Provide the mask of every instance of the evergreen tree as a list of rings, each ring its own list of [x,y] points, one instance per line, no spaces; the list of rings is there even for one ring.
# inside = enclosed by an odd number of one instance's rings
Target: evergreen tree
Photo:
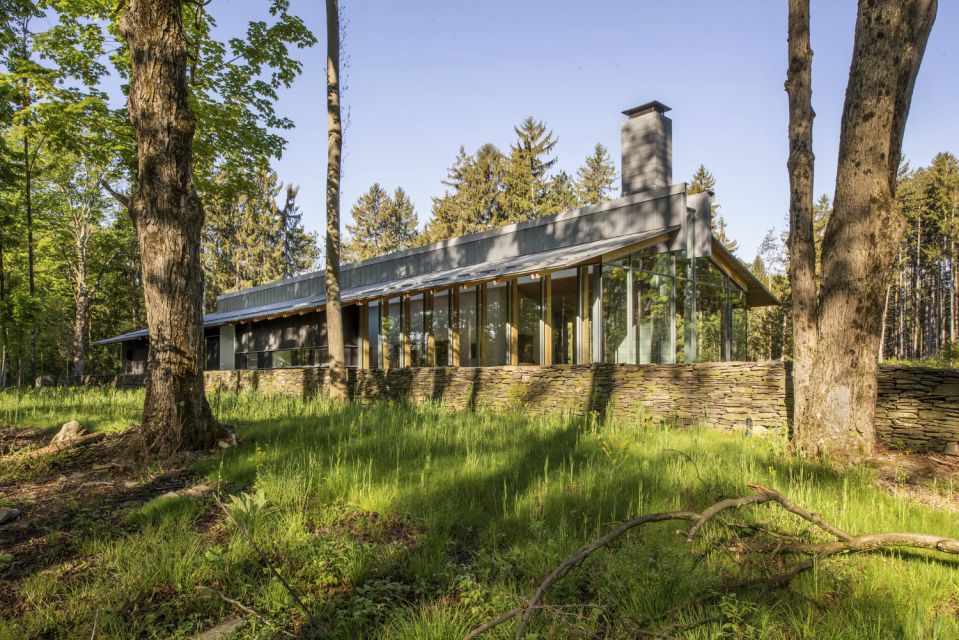
[[[569,174],[564,171],[560,171],[551,178],[548,188],[549,210],[556,212],[560,212],[576,208],[582,204],[577,193],[577,186]]]
[[[486,144],[479,148],[475,155],[467,155],[461,147],[444,183],[448,188],[444,195],[433,199],[432,217],[422,238],[425,243],[501,226],[509,222],[504,210],[503,177],[507,161],[501,152],[492,144]]]
[[[557,143],[552,131],[548,131],[545,124],[529,116],[514,130],[518,140],[512,145],[509,160],[505,174],[503,199],[505,211],[505,218],[508,223],[536,218],[556,212],[556,199],[551,196],[548,172],[557,160],[549,157]]]
[[[576,188],[580,206],[596,204],[608,201],[617,176],[615,166],[606,148],[601,144],[597,143],[593,153],[586,158],[584,165],[577,170],[577,177]]]
[[[306,232],[302,222],[302,213],[296,203],[299,187],[294,185],[287,185],[285,191],[285,200],[284,205],[279,211],[279,223],[282,277],[287,278],[312,270],[319,261],[320,253],[316,233]]]
[[[413,204],[402,188],[397,188],[392,198],[378,183],[374,183],[358,200],[350,212],[354,223],[345,225],[350,235],[350,241],[345,248],[345,253],[351,261],[368,259],[392,251],[407,249],[415,244],[417,236],[417,218]]]
[[[711,228],[713,234],[727,250],[734,254],[738,249],[738,242],[730,237],[727,232],[727,223],[719,212],[719,205],[713,203],[711,211]],[[715,177],[701,164],[694,173],[686,192],[690,195],[711,191],[715,191],[716,181]]]

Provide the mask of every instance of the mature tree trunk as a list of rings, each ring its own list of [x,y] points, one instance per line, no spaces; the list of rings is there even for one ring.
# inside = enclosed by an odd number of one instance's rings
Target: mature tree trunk
[[[192,177],[192,145],[195,123],[188,106],[186,74],[186,40],[181,19],[182,0],[130,0],[119,25],[130,52],[132,64],[128,111],[136,135],[138,162],[136,187],[128,207],[137,230],[150,346],[145,403],[141,430],[147,452],[165,457],[182,448],[204,448],[214,445],[221,431],[205,398],[203,380],[203,277],[200,259],[200,241],[204,214]]]
[[[28,267],[28,284],[31,303],[35,302],[35,256],[33,226],[32,191],[32,164],[29,154],[29,144],[28,139],[26,135],[23,141],[25,196],[26,219],[27,223]],[[31,322],[30,385],[36,384],[37,380],[37,315],[31,315]]]
[[[329,389],[330,397],[336,400],[346,399],[347,393],[345,359],[345,351],[340,294],[340,187],[342,140],[339,75],[340,41],[340,29],[338,0],[327,0],[327,95],[328,117],[328,157],[326,197],[327,201],[326,266],[326,314],[330,380]]]
[[[789,101],[789,142],[790,152],[787,165],[790,179],[789,277],[792,293],[793,345],[794,362],[792,371],[794,407],[794,415],[800,415],[805,411],[806,393],[818,337],[817,312],[816,250],[814,231],[813,196],[814,161],[813,146],[813,120],[811,70],[813,54],[810,43],[810,19],[809,0],[789,0],[788,17],[788,66],[785,86]]]
[[[855,462],[872,453],[875,441],[874,418],[878,343],[883,296],[907,222],[895,203],[895,194],[901,145],[915,80],[937,9],[936,0],[860,0],[858,10],[856,34],[842,120],[834,209],[823,239],[823,274],[819,300],[818,341],[801,413],[796,415],[796,444],[805,455],[819,455],[837,463]]]

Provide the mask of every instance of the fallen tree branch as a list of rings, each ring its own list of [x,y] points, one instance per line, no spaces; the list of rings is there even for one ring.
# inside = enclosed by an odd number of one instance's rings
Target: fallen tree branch
[[[86,446],[104,439],[106,435],[104,432],[96,432],[52,443],[41,448],[29,451],[22,455],[22,459],[34,459],[48,455],[54,454],[68,449]]]
[[[225,602],[235,607],[241,611],[256,618],[262,623],[282,636],[293,639],[297,639],[301,637],[282,629],[270,621],[267,617],[237,600],[231,598],[221,591],[204,585],[198,585],[198,588],[209,591],[217,595]]]
[[[894,532],[859,535],[852,535],[830,523],[820,516],[794,503],[777,491],[758,484],[748,484],[754,494],[720,500],[699,513],[691,511],[679,511],[648,514],[624,522],[605,535],[585,545],[557,567],[542,581],[529,602],[471,630],[464,640],[472,640],[489,630],[522,615],[515,637],[519,640],[524,636],[535,609],[544,608],[541,602],[547,590],[592,554],[610,544],[631,529],[655,522],[684,521],[693,523],[685,537],[688,542],[692,542],[706,524],[723,511],[740,509],[746,506],[773,503],[817,527],[835,539],[827,542],[787,542],[780,538],[773,549],[767,547],[747,549],[754,552],[758,551],[811,555],[811,557],[798,562],[785,571],[769,577],[748,580],[728,586],[715,593],[698,597],[681,606],[704,603],[731,592],[759,588],[763,594],[772,589],[788,585],[799,575],[830,556],[851,552],[872,552],[895,547],[926,549],[959,556],[959,540],[928,534]],[[646,636],[658,633],[643,631]],[[664,618],[664,614],[648,621]],[[708,617],[701,620],[713,621]]]

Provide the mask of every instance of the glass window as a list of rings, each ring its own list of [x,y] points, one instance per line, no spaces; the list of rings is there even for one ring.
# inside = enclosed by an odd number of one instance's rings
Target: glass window
[[[726,277],[720,269],[708,258],[705,257],[695,258],[696,278],[697,283],[708,284],[722,287],[726,287]]]
[[[672,344],[672,311],[673,277],[641,271],[636,271],[634,275],[634,316],[636,324],[636,351],[639,364],[661,364],[674,362],[675,354]]]
[[[419,294],[410,299],[410,306],[409,333],[411,361],[408,366],[420,367],[427,366],[427,343],[426,320],[426,310],[424,306],[424,294]]]
[[[380,355],[381,347],[380,324],[380,303],[378,301],[369,303],[368,314],[369,359],[371,360],[366,365],[371,368],[377,368],[381,366]]]
[[[509,364],[509,283],[496,284],[490,283],[486,285],[485,325],[483,337],[485,341],[482,352],[483,366],[500,366]]]
[[[428,364],[434,366],[449,366],[451,362],[450,337],[450,303],[451,297],[449,289],[434,294],[432,309],[432,327],[434,339],[434,362]]]
[[[725,360],[724,355],[726,343],[726,304],[727,294],[725,289],[704,284],[697,283],[696,316],[696,359],[700,362],[715,362]]]
[[[694,287],[691,281],[681,278],[675,278],[674,311],[673,315],[674,323],[674,343],[675,363],[684,363],[694,361],[693,353],[695,346],[695,338],[694,334],[695,324],[692,314],[694,309],[695,293]]]
[[[671,253],[657,253],[655,249],[651,248],[638,252],[635,256],[634,268],[641,270],[664,275],[672,276],[674,255]]]
[[[288,349],[272,352],[272,368],[288,368],[293,366],[293,351]]]
[[[628,272],[629,266],[628,257],[603,265],[602,278],[603,356],[604,362],[615,363],[625,363],[630,361],[628,333]]]
[[[477,309],[477,287],[462,287],[459,293],[459,302],[460,366],[478,366],[478,344],[477,339],[478,335],[477,328],[478,324]]]
[[[578,282],[576,269],[568,269],[551,274],[550,280],[553,360],[554,364],[574,364],[577,345],[577,332]]]
[[[403,360],[404,351],[403,346],[402,321],[402,300],[399,296],[389,300],[383,320],[383,333],[385,345],[388,355],[389,366],[394,368],[405,366]]]
[[[737,288],[730,288],[731,321],[731,359],[741,361],[749,360],[747,343],[748,333],[748,316],[744,293]]]
[[[518,364],[535,365],[541,363],[541,350],[540,329],[543,311],[542,290],[541,280],[526,276],[516,280],[518,304]]]

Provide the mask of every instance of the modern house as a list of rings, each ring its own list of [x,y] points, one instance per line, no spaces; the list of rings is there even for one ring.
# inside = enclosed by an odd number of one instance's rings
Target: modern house
[[[622,129],[622,195],[615,200],[345,265],[340,271],[347,366],[363,368],[585,364],[595,362],[624,363],[681,363],[746,359],[747,310],[779,302],[711,233],[712,193],[688,194],[686,183],[672,184],[672,125],[666,106],[656,101],[626,111]],[[320,271],[223,295],[217,299],[217,311],[204,317],[208,369],[259,369],[324,366],[327,358],[324,273]],[[121,345],[124,373],[145,372],[148,332],[140,330],[98,342]]]

